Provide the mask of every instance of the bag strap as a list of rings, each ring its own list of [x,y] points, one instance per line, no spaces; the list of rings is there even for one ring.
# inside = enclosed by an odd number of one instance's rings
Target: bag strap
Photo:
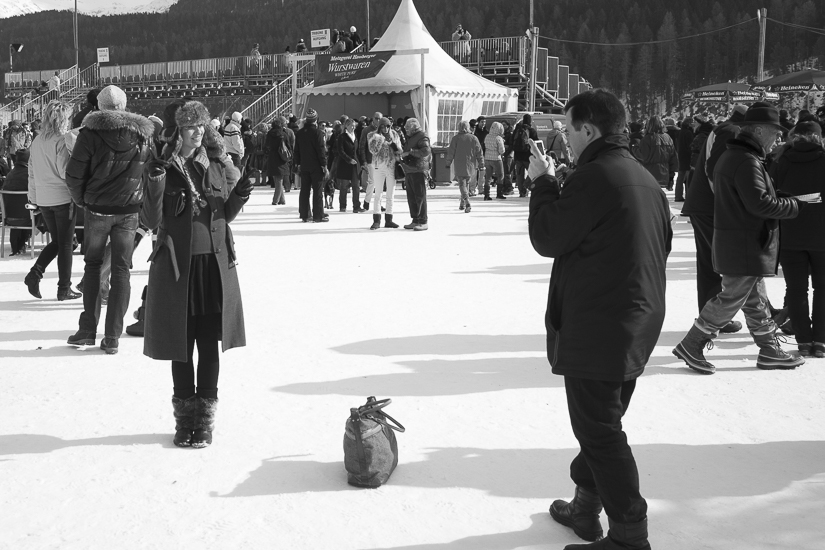
[[[399,423],[399,422],[389,415],[382,411],[377,411],[370,414],[369,418],[376,422],[401,433],[405,432],[405,427]]]
[[[353,424],[353,430],[355,438],[356,448],[356,452],[359,464],[359,471],[361,476],[368,476],[368,471],[367,462],[361,434],[361,419],[358,414],[358,410],[352,407],[351,412],[351,421]]]

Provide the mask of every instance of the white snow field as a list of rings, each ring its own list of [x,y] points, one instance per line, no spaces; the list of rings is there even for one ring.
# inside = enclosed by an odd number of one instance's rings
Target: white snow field
[[[458,188],[441,187],[429,193],[430,231],[368,230],[372,215],[336,212],[326,224],[302,224],[297,215],[298,192],[287,194],[287,206],[273,207],[269,189],[259,188],[234,224],[249,346],[222,354],[219,405],[213,446],[202,450],[174,448],[170,365],[143,357],[141,339],[123,336],[118,355],[107,356],[98,348],[78,350],[64,343],[76,329],[81,302],[56,302],[56,262],[42,283],[43,300],[30,298],[22,281],[32,262],[28,256],[0,260],[0,549],[135,549],[208,548],[471,550],[556,549],[580,540],[569,530],[555,523],[546,511],[553,500],[573,495],[568,466],[578,449],[569,424],[562,378],[551,374],[545,355],[544,316],[551,262],[535,254],[526,235],[527,199],[473,203],[471,214],[458,211]],[[825,509],[825,359],[812,359],[792,372],[756,370],[756,349],[747,332],[721,337],[707,356],[719,367],[715,376],[696,375],[670,354],[696,315],[694,248],[691,225],[678,217],[668,271],[668,314],[660,340],[634,396],[624,424],[639,465],[642,493],[649,501],[650,540],[655,550],[740,549],[821,549]],[[388,484],[374,491],[347,486],[341,444],[348,411],[371,395],[394,399],[387,411],[408,428],[399,436],[400,464]],[[150,244],[144,240],[135,254],[130,311],[135,309],[147,278]],[[396,222],[409,223],[404,190],[396,189]],[[783,279],[767,281],[773,301],[782,303]],[[79,282],[84,261],[74,256],[74,283]]]

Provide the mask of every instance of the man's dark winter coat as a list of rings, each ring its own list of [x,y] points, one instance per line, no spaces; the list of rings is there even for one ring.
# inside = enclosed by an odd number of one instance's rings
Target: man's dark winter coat
[[[529,232],[534,249],[543,256],[554,258],[550,284],[546,320],[548,357],[554,374],[572,377],[608,381],[628,381],[641,375],[659,337],[665,315],[666,263],[672,239],[668,202],[658,183],[630,153],[627,135],[611,135],[592,142],[579,157],[577,168],[567,179],[562,193],[550,176],[539,177],[533,187],[530,201]]]
[[[813,193],[825,193],[825,150],[817,143],[795,142],[792,148],[785,152],[776,164],[772,166],[769,172],[774,180],[777,191],[797,196]],[[825,204],[807,204],[796,219],[783,220],[780,225],[780,240],[782,249],[795,250],[825,251]]]
[[[751,137],[740,133],[738,137],[729,141],[726,150],[716,165],[713,176],[715,202],[714,212],[713,263],[716,273],[733,276],[775,276],[778,268],[779,219],[797,218],[801,204],[795,199],[777,197],[770,177],[763,164],[765,154],[762,146]]]
[[[691,152],[690,147],[694,137],[693,129],[688,125],[683,125],[680,130],[676,142],[676,148],[679,167],[679,171],[685,171],[690,170],[690,162]]]
[[[706,215],[712,218],[714,214],[714,193],[711,187],[708,174],[712,175],[718,160],[727,149],[728,142],[738,136],[741,127],[730,121],[724,121],[713,130],[714,139],[709,158],[705,146],[697,158],[697,165],[692,177],[691,182],[687,189],[682,211],[682,215]]]
[[[326,144],[324,137],[324,132],[319,129],[316,123],[305,123],[304,127],[297,132],[294,154],[293,160],[295,164],[300,166],[300,171],[310,173],[316,172],[321,173],[327,166]]]
[[[90,113],[85,120],[85,125],[80,131],[66,170],[66,182],[74,202],[95,212],[103,214],[122,214],[138,212],[143,201],[143,171],[145,162],[149,159],[154,129],[153,123],[143,116],[123,111],[102,110]]]

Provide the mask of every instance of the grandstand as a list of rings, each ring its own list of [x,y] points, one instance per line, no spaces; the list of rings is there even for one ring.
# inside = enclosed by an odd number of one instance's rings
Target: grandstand
[[[47,101],[59,97],[79,106],[89,89],[114,84],[124,89],[130,99],[130,106],[137,111],[157,111],[153,108],[167,99],[179,97],[197,98],[210,106],[210,112],[219,113],[226,110],[227,100],[216,104],[215,99],[232,97],[232,109],[241,111],[255,123],[265,122],[277,115],[291,112],[294,90],[314,81],[314,59],[310,56],[283,53],[266,55],[259,58],[245,56],[123,65],[92,65],[79,72],[77,66],[59,71],[62,84],[59,91],[46,92],[41,84],[53,74],[55,69],[7,73],[4,78],[4,93],[8,103],[0,108],[0,121],[7,122],[11,119],[32,120],[40,117]],[[468,69],[499,84],[519,89],[520,107],[526,108],[531,50],[529,40],[525,36],[441,42],[440,46],[454,59]],[[537,61],[536,110],[551,112],[560,110],[568,98],[591,86],[578,75],[573,74],[544,48],[538,48]],[[292,67],[293,61],[297,65],[294,77]]]

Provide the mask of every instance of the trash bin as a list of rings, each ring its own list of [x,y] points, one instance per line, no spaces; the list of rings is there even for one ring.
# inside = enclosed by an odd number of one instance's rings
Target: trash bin
[[[444,147],[431,147],[433,162],[431,173],[433,180],[437,183],[452,183],[451,168],[447,166],[447,156],[448,148]]]

